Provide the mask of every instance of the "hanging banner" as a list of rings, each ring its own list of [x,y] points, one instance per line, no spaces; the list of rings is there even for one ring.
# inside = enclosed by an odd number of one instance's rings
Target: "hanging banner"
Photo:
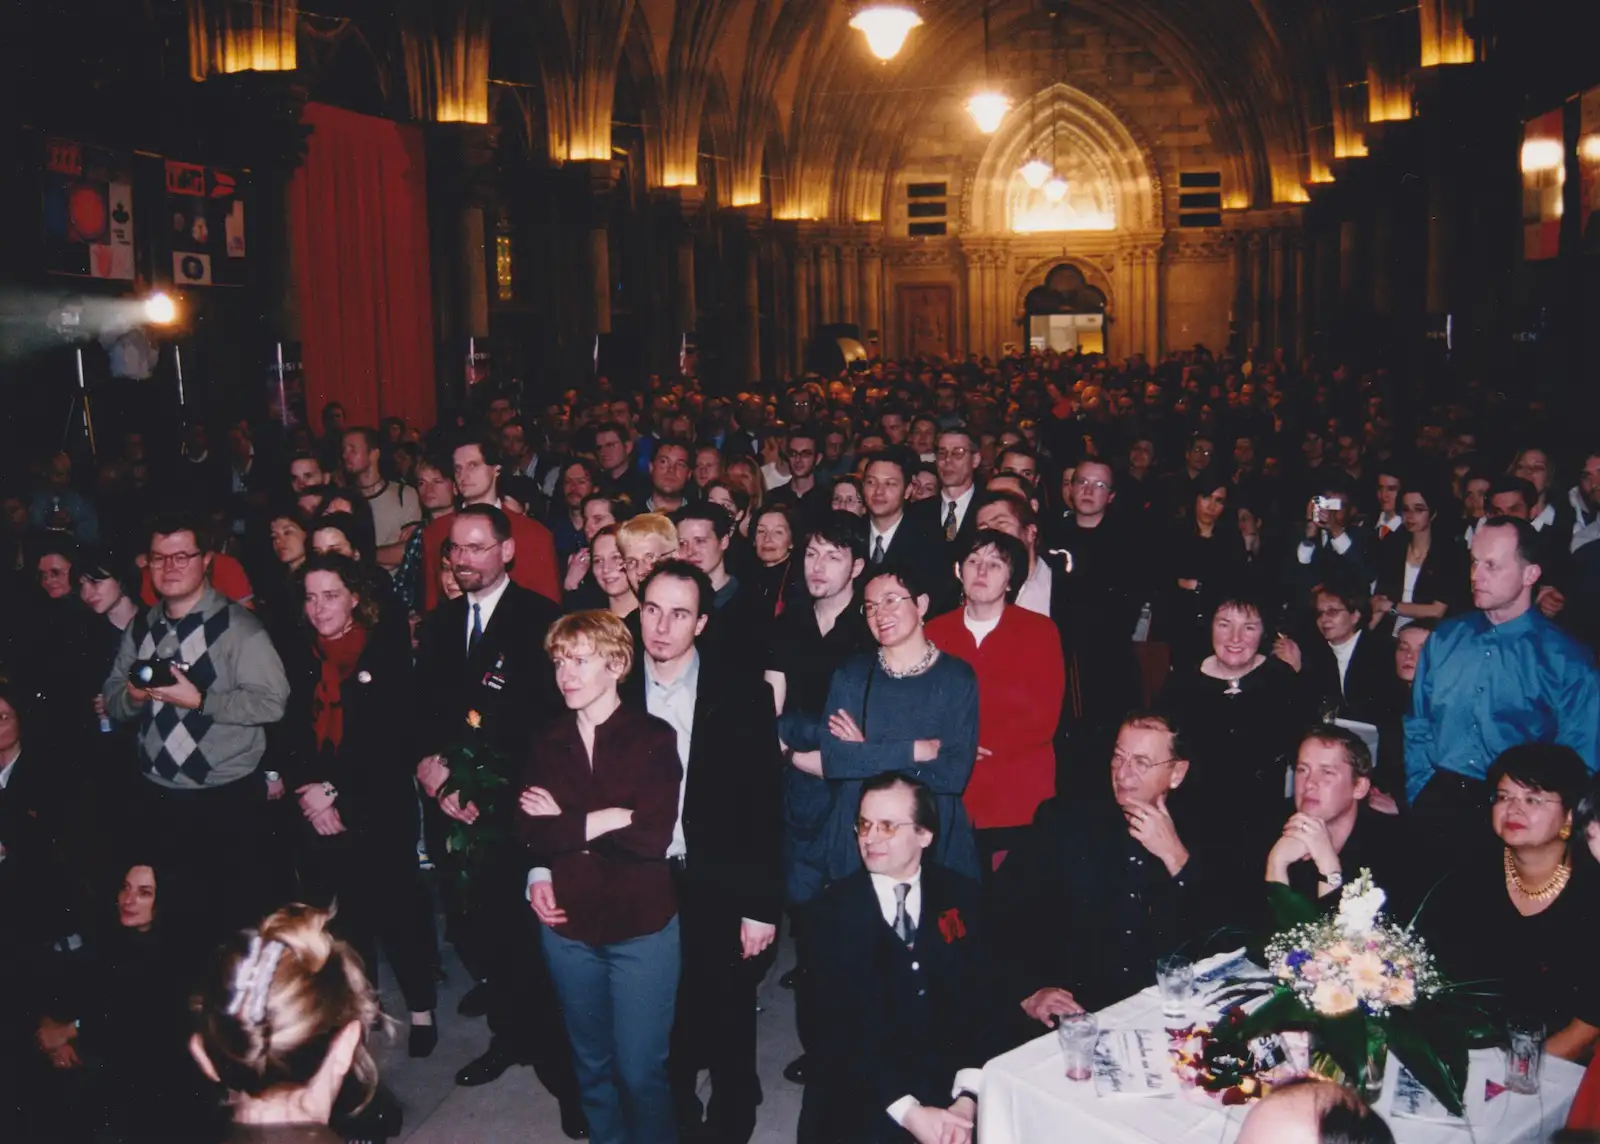
[[[272,347],[267,371],[267,399],[269,418],[279,422],[286,431],[307,424],[307,415],[301,347],[299,342],[275,342]]]
[[[245,203],[240,175],[233,170],[166,160],[167,245],[170,250],[174,285],[181,287],[216,286],[244,286],[246,279]]]
[[[43,166],[44,269],[49,273],[131,281],[135,276],[133,234],[132,165],[130,153],[95,147],[60,138],[46,138]]]
[[[1523,192],[1524,258],[1530,261],[1555,258],[1559,254],[1564,185],[1566,177],[1566,154],[1563,131],[1563,111],[1558,109],[1527,121],[1520,156]]]
[[[1583,93],[1580,103],[1580,127],[1577,152],[1580,181],[1580,230],[1583,250],[1590,253],[1600,253],[1600,86]]]

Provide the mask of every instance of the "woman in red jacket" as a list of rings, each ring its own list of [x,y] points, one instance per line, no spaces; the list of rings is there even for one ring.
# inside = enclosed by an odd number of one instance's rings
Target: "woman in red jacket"
[[[1039,804],[1055,794],[1056,759],[1053,746],[1065,688],[1065,671],[1060,636],[1053,621],[1014,604],[1030,567],[1025,546],[1012,536],[995,530],[979,530],[959,550],[957,571],[966,598],[963,608],[929,621],[926,636],[941,650],[967,662],[977,674],[979,693],[978,759],[962,799],[974,826],[984,874],[991,874],[1031,822]]]

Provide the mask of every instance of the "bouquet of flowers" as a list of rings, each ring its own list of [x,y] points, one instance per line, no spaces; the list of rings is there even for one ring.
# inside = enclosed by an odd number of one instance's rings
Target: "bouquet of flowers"
[[[1276,883],[1268,887],[1274,910],[1284,928],[1268,940],[1264,952],[1270,980],[1233,982],[1230,1000],[1265,999],[1235,1026],[1234,1035],[1246,1042],[1267,1032],[1303,1029],[1313,1034],[1312,1070],[1359,1086],[1371,1100],[1379,1093],[1390,1051],[1454,1114],[1462,1115],[1469,1046],[1493,1035],[1487,1016],[1441,976],[1425,944],[1410,926],[1400,926],[1384,918],[1385,892],[1373,884],[1369,870],[1364,870],[1344,888],[1336,914],[1320,914],[1315,904]]]
[[[462,806],[473,804],[480,814],[469,824],[451,817],[445,841],[446,853],[461,856],[456,875],[464,886],[486,858],[509,837],[497,804],[501,793],[510,783],[503,773],[503,755],[481,732],[482,717],[477,711],[469,711],[466,718],[468,737],[441,752],[451,774],[438,791],[440,799],[456,794]]]

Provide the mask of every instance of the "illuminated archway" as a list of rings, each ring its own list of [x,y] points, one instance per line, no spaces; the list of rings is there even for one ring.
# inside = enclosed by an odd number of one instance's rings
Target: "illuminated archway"
[[[1154,231],[1163,227],[1160,175],[1149,149],[1105,102],[1077,88],[1057,83],[1042,90],[1013,110],[988,146],[976,172],[966,233],[996,236],[1011,234],[1122,230]],[[1042,192],[1028,188],[1016,172],[1031,153],[1051,162],[1052,154],[1069,187],[1059,203],[1051,203]]]

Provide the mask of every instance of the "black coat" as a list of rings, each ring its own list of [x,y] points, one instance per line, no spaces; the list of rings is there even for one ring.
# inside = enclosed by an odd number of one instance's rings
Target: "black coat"
[[[1471,605],[1468,554],[1459,541],[1448,536],[1443,528],[1437,528],[1417,578],[1412,602],[1420,604],[1444,602],[1452,615],[1465,610]],[[1409,533],[1401,529],[1377,544],[1375,595],[1385,596],[1394,603],[1400,602],[1404,588]],[[1375,629],[1389,635],[1394,634],[1394,618],[1386,616]]]
[[[1404,702],[1403,687],[1395,673],[1395,641],[1379,631],[1361,630],[1342,685],[1339,676],[1337,659],[1330,645],[1319,636],[1312,636],[1302,648],[1301,678],[1310,690],[1310,700],[1318,711],[1331,711],[1339,717],[1380,726],[1399,713]]]
[[[1154,981],[1156,958],[1179,951],[1197,957],[1211,947],[1210,936],[1225,924],[1219,892],[1227,883],[1200,823],[1175,796],[1169,805],[1179,835],[1192,856],[1176,878],[1130,834],[1124,814],[1108,794],[1069,804],[1058,798],[1042,803],[1027,839],[1011,851],[995,877],[991,899],[997,953],[1002,956],[1003,1012],[1019,1018],[1021,1001],[1043,987],[1058,987],[1071,991],[1079,1002],[1092,1011],[1131,995]],[[1043,1026],[1013,1019],[1014,1041],[1043,1033]]]
[[[928,618],[953,609],[960,601],[959,583],[955,578],[952,552],[944,540],[942,529],[929,524],[935,514],[916,514],[911,511],[916,505],[908,505],[890,543],[886,546],[883,567],[908,567],[921,576],[930,599]],[[872,549],[875,544],[869,521],[868,534],[868,561],[864,576],[869,581],[877,567],[872,562]]]
[[[783,762],[779,753],[772,690],[760,676],[749,672],[738,663],[708,650],[701,657],[689,757],[687,761],[682,817],[687,852],[686,877],[724,904],[730,916],[777,924],[783,910]],[[648,668],[641,666],[622,685],[623,700],[639,711],[646,710],[645,691]]]
[[[339,689],[344,722],[339,746],[317,747],[312,719],[313,701],[322,665],[313,649],[313,635],[303,624],[297,640],[280,649],[291,688],[286,717],[274,730],[280,738],[279,764],[290,799],[304,783],[330,782],[339,790],[336,806],[347,830],[364,834],[415,836],[416,686],[407,643],[396,631],[381,625],[371,631],[355,670]]]
[[[957,1070],[978,1067],[997,1049],[992,1033],[987,946],[979,884],[961,875],[924,861],[921,873],[921,907],[913,949],[908,949],[886,923],[868,873],[863,870],[830,886],[813,902],[805,961],[813,975],[817,1008],[817,1043],[809,1055],[816,1072],[806,1089],[802,1124],[818,1128],[815,1140],[846,1144],[909,1139],[885,1111],[890,1104],[908,1094],[923,1104],[948,1107]]]
[[[5,860],[0,862],[0,914],[6,921],[0,928],[0,964],[6,963],[8,953],[51,942],[65,933],[67,895],[57,850],[65,789],[55,759],[44,746],[42,735],[17,758],[6,787],[0,790],[0,846],[4,846]]]
[[[420,629],[416,661],[418,693],[418,741],[409,753],[414,762],[466,738],[468,712],[480,714],[483,732],[507,757],[515,775],[519,773],[532,734],[543,722],[565,710],[550,661],[543,649],[544,635],[562,612],[557,605],[534,592],[510,582],[470,657],[466,653],[469,605],[467,596],[443,603],[427,616]]]

